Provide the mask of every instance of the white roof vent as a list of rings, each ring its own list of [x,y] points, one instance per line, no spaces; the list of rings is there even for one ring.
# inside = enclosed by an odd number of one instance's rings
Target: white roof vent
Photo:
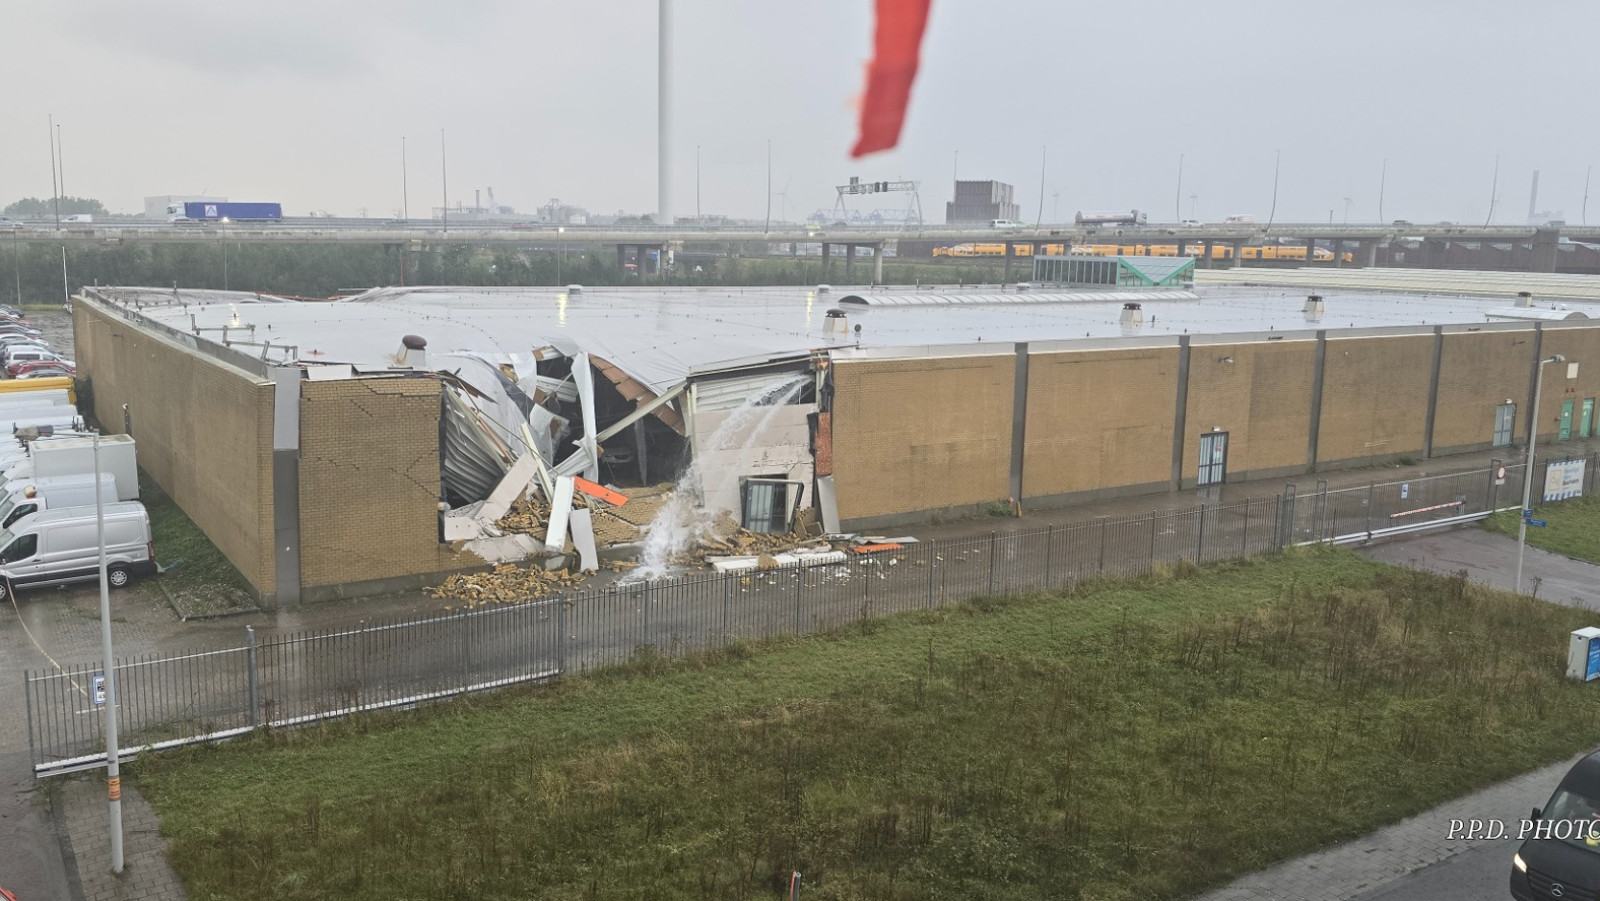
[[[1325,312],[1325,305],[1322,295],[1313,294],[1307,296],[1303,306],[1302,312],[1310,317],[1321,317]]]
[[[566,288],[566,292],[570,295],[578,295],[583,293],[583,286],[580,284],[569,284]]]
[[[1144,319],[1141,304],[1136,302],[1127,302],[1123,304],[1119,321],[1122,326],[1142,326]]]
[[[1517,293],[1515,307],[1528,308],[1532,306],[1532,296],[1531,292],[1525,291],[1521,291]]]
[[[827,284],[818,284],[814,289],[816,294],[827,294],[831,292],[831,286]]]

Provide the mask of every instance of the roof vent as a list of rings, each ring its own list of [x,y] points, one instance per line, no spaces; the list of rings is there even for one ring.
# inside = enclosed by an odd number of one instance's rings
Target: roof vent
[[[569,284],[566,288],[567,293],[570,295],[578,295],[583,293],[583,286],[580,284]]]
[[[1142,326],[1144,319],[1141,304],[1136,302],[1125,302],[1123,306],[1119,321],[1122,326]]]
[[[1028,282],[1018,282],[1015,287],[1016,292],[1021,293],[1026,293],[1031,289],[1032,285]]]
[[[405,367],[420,370],[426,368],[426,339],[416,335],[405,335],[402,339],[402,348],[400,356]]]
[[[849,324],[846,312],[842,309],[834,308],[828,310],[825,315],[824,332],[829,335],[844,335],[849,333]]]
[[[1532,296],[1531,292],[1525,291],[1519,291],[1516,296],[1515,307],[1527,308],[1532,306]]]
[[[1322,295],[1313,294],[1307,296],[1303,308],[1302,312],[1308,316],[1319,317],[1325,313],[1325,305]]]
[[[816,294],[827,294],[831,292],[831,286],[827,284],[818,284],[814,289]]]

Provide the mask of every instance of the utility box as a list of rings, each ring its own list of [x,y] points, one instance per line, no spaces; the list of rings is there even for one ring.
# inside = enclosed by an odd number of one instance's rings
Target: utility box
[[[1570,633],[1567,674],[1569,679],[1587,682],[1600,678],[1600,628],[1588,627]]]

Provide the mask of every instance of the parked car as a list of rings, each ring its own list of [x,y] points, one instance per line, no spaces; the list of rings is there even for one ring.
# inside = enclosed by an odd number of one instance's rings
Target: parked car
[[[46,365],[39,368],[23,372],[14,378],[20,379],[69,378],[74,378],[77,373],[75,368],[55,365]]]
[[[33,327],[19,323],[4,320],[0,320],[0,334],[15,334],[35,338],[42,338],[42,331]]]
[[[59,370],[59,374],[75,375],[76,371],[74,366],[68,360],[58,358],[42,360],[21,360],[7,364],[5,368],[6,374],[14,378],[18,378],[26,374],[49,369]]]
[[[1513,869],[1510,875],[1510,892],[1517,901],[1543,901],[1547,899],[1595,898],[1600,891],[1600,750],[1579,760],[1563,778],[1544,807],[1532,809],[1530,837],[1526,838],[1513,858]]]
[[[12,345],[6,349],[5,364],[8,368],[15,363],[33,361],[51,361],[75,368],[73,361],[67,360],[50,349],[31,345]]]

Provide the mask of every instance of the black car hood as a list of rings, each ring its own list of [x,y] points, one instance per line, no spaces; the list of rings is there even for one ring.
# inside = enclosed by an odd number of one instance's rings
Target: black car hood
[[[1544,876],[1564,885],[1592,891],[1600,890],[1600,853],[1579,848],[1559,839],[1528,839],[1518,852],[1531,871],[1537,870]]]

